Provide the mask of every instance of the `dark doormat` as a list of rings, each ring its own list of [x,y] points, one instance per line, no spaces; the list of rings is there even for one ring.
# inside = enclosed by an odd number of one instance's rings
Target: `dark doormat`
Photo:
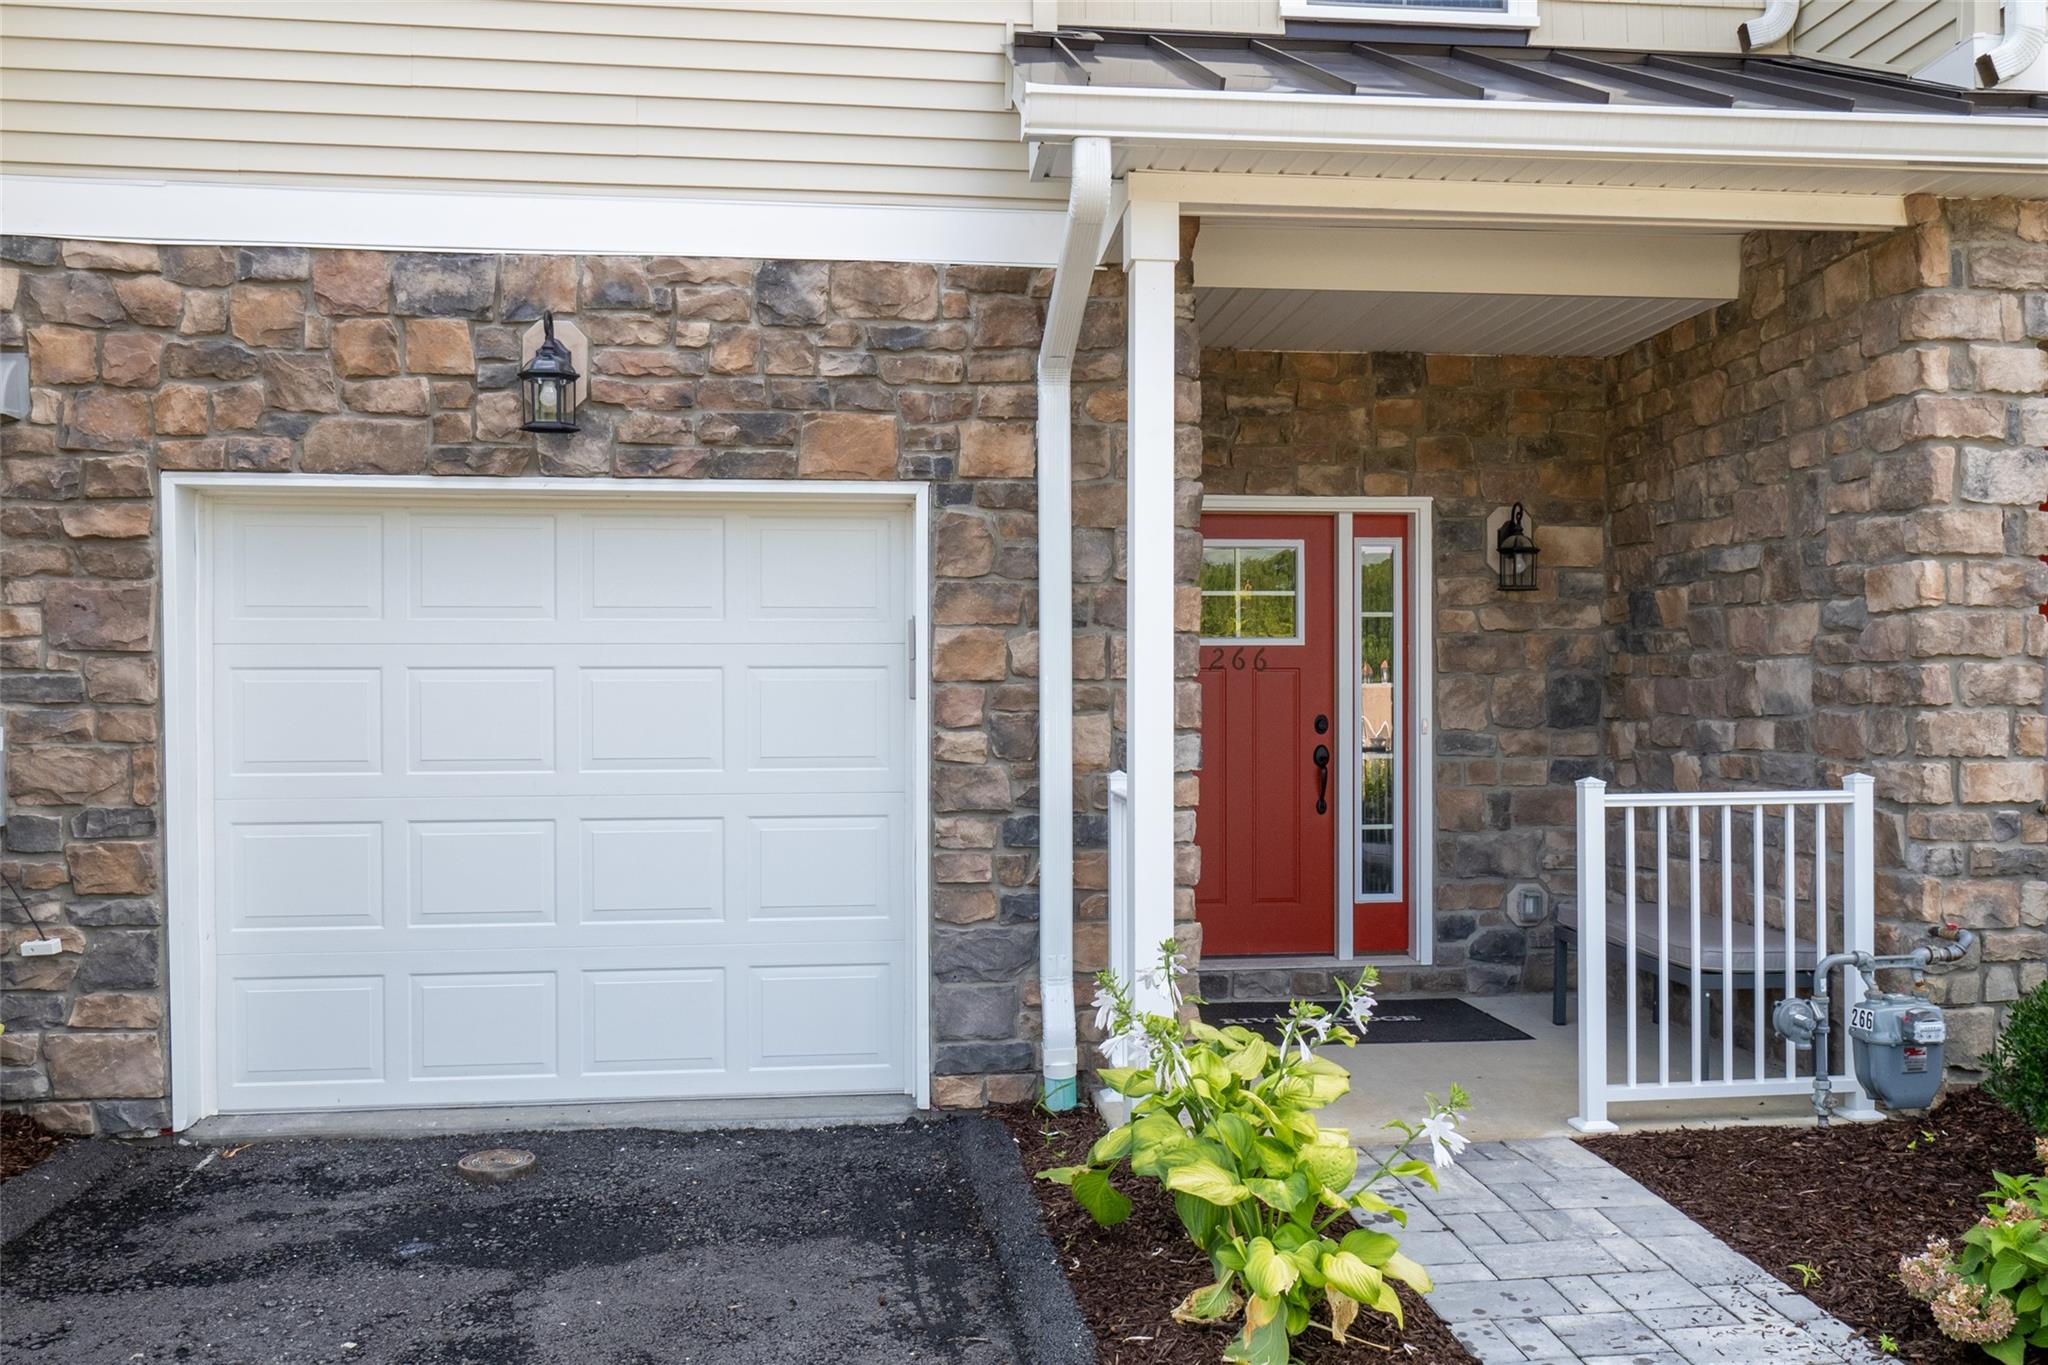
[[[1530,1035],[1457,998],[1400,998],[1381,1001],[1362,1041],[1369,1044],[1528,1041]],[[1285,1012],[1286,1002],[1204,1002],[1200,1007],[1201,1020],[1218,1027],[1236,1024],[1251,1028],[1277,1043],[1281,1030],[1274,1017]]]

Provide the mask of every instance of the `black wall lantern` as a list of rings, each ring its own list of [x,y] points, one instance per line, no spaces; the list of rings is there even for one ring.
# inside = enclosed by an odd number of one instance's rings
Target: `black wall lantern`
[[[575,432],[578,428],[575,416],[580,375],[576,369],[569,348],[556,338],[552,311],[544,317],[544,339],[521,370],[523,430],[534,432]]]
[[[1523,504],[1516,502],[1497,533],[1496,548],[1499,589],[1505,592],[1532,591],[1536,589],[1536,558],[1539,550],[1525,526]]]

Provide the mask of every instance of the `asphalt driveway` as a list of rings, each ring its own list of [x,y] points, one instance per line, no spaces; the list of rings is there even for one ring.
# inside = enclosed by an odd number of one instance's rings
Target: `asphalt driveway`
[[[91,1143],[73,1149],[108,1169],[82,1175],[83,1189],[42,1213],[30,1190],[64,1183],[61,1168],[0,1186],[8,1242],[0,1250],[0,1359],[43,1362],[390,1362],[408,1365],[629,1365],[634,1362],[961,1362],[965,1365],[1082,1361],[1093,1357],[1008,1137],[989,1120],[962,1119],[877,1128],[689,1133],[624,1130],[405,1140],[290,1140],[225,1150],[166,1145],[127,1150],[111,1161]],[[482,1146],[523,1146],[540,1158],[535,1173],[507,1184],[476,1186],[457,1175],[455,1160]]]

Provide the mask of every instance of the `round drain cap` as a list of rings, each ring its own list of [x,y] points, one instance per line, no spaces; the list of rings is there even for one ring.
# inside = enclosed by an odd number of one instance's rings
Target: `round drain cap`
[[[516,1179],[531,1173],[537,1167],[537,1160],[533,1153],[524,1149],[494,1148],[469,1153],[457,1162],[458,1171],[466,1178],[477,1183],[497,1183]]]

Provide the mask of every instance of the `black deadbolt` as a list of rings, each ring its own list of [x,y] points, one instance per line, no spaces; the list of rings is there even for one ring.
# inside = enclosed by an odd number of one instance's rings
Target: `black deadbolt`
[[[1327,733],[1329,729],[1329,720],[1327,715],[1319,715],[1315,718],[1314,725],[1314,730],[1319,735]]]

